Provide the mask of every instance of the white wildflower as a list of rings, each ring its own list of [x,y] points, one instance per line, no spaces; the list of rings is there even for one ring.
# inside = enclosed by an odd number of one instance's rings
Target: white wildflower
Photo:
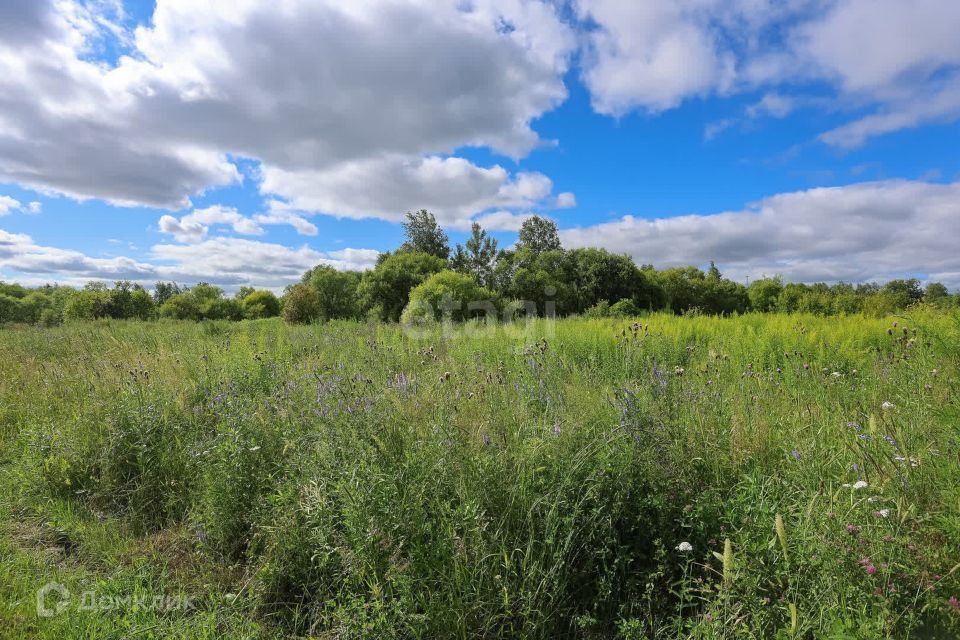
[[[676,550],[684,553],[693,551],[693,547],[692,544],[686,541],[683,541],[676,546]]]
[[[886,411],[892,410],[895,406],[894,404],[888,401],[884,401],[881,406],[882,409]]]
[[[833,371],[831,375],[835,378],[839,378],[843,375],[838,371]]]
[[[866,488],[869,486],[867,482],[862,480],[859,480],[851,485],[845,483],[844,487],[849,487],[855,490]]]
[[[884,508],[886,509],[881,509],[876,512],[880,517],[887,518],[889,515],[891,510],[888,508]]]

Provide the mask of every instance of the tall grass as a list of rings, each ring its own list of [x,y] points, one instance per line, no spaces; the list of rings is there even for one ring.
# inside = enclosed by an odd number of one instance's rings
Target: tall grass
[[[960,532],[960,319],[920,310],[911,317],[878,319],[753,314],[735,318],[649,316],[632,321],[592,320],[539,321],[518,332],[472,326],[448,336],[440,326],[411,337],[396,326],[346,322],[299,328],[272,321],[219,324],[103,322],[43,330],[0,331],[0,457],[11,514],[42,527],[57,519],[81,561],[80,571],[103,577],[123,571],[118,554],[105,553],[89,530],[115,532],[114,546],[138,547],[168,535],[188,539],[198,567],[170,577],[164,563],[145,562],[140,570],[201,592],[199,612],[175,622],[182,635],[229,609],[231,634],[265,636],[308,635],[344,638],[956,637],[960,618],[948,597],[959,594]]]

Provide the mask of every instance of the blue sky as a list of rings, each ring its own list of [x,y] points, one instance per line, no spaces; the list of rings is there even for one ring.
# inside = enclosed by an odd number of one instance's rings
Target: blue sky
[[[360,0],[352,2],[289,0],[282,11],[258,2],[68,0],[14,4],[0,11],[0,246],[0,278],[33,284],[104,279],[211,281],[231,289],[244,284],[280,289],[317,261],[361,270],[402,241],[403,211],[424,206],[435,213],[455,243],[464,239],[471,222],[477,220],[509,247],[523,218],[540,214],[557,220],[565,246],[602,246],[660,267],[716,261],[725,273],[739,280],[777,274],[798,281],[864,281],[911,275],[960,287],[960,60],[960,5],[952,0],[577,0],[570,2],[539,0]]]

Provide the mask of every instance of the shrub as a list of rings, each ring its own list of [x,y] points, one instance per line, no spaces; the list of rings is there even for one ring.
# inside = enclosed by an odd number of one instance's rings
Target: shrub
[[[203,315],[200,306],[195,298],[188,293],[179,293],[171,296],[160,306],[160,316],[180,320],[191,320],[198,321],[202,319]]]
[[[242,300],[243,315],[247,318],[254,319],[274,317],[280,314],[280,301],[272,292],[265,290],[259,290],[248,294]]]
[[[431,276],[411,291],[408,304],[401,317],[404,322],[411,322],[422,319],[429,320],[446,320],[461,321],[470,317],[484,316],[488,313],[497,313],[497,304],[494,294],[477,284],[476,280],[471,276],[451,271],[442,271]]]
[[[320,319],[320,302],[318,293],[312,286],[301,284],[296,284],[289,287],[284,297],[282,315],[287,322],[302,324],[314,322]]]

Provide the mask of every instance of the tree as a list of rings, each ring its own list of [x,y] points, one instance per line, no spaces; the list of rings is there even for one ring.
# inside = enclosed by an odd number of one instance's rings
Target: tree
[[[560,251],[562,248],[556,224],[551,220],[534,215],[523,222],[520,229],[517,249],[527,249],[535,255],[549,251]]]
[[[922,300],[924,294],[918,279],[896,279],[889,282],[883,287],[882,292],[891,297],[897,309],[903,309],[913,304]]]
[[[302,324],[314,322],[320,318],[320,303],[317,291],[310,285],[300,283],[288,287],[284,297],[282,316],[288,322]]]
[[[407,221],[402,224],[407,240],[401,247],[401,251],[426,253],[444,260],[448,259],[450,253],[448,236],[438,225],[434,216],[424,208],[416,212],[409,212],[405,213]]]
[[[496,313],[497,307],[494,294],[479,285],[472,276],[446,270],[432,275],[423,282],[411,290],[408,303],[403,312],[401,317],[404,322],[411,322],[422,319],[460,321],[475,316],[481,316],[489,312]]]
[[[497,240],[488,236],[478,223],[474,222],[471,228],[471,237],[466,241],[465,246],[458,244],[451,260],[451,267],[455,271],[473,276],[480,285],[486,287],[491,286],[497,257]]]
[[[203,313],[199,304],[195,296],[190,293],[178,293],[170,296],[159,308],[160,315],[165,318],[170,318],[180,320],[191,320],[198,321],[203,318]]]
[[[318,292],[319,300],[320,316],[325,319],[354,319],[360,317],[360,308],[357,291],[361,280],[361,273],[353,271],[339,271],[327,265],[319,265],[303,274],[302,283],[311,285]]]
[[[20,321],[20,302],[19,298],[4,293],[0,293],[0,324],[16,322]]]
[[[254,319],[273,317],[280,315],[280,301],[271,291],[263,290],[253,290],[246,295],[241,301],[241,305],[244,317]]]
[[[939,282],[932,282],[927,285],[924,294],[924,301],[936,306],[945,308],[950,306],[951,301],[948,289],[945,285]]]
[[[156,282],[153,295],[156,305],[159,306],[166,302],[171,296],[182,292],[179,286],[174,282],[164,283],[166,282]]]
[[[407,304],[410,291],[430,276],[443,270],[447,265],[446,260],[431,254],[420,252],[399,252],[389,256],[374,269],[364,274],[358,288],[358,294],[363,308],[379,319],[395,321],[399,319],[402,312]]]
[[[780,295],[783,290],[782,280],[778,277],[772,278],[764,278],[758,279],[751,283],[747,290],[751,305],[754,310],[762,312],[768,312],[775,309]]]
[[[581,312],[604,300],[611,304],[626,299],[633,300],[638,307],[650,309],[662,308],[664,301],[664,295],[661,287],[638,268],[629,256],[615,254],[603,249],[586,248],[566,252],[567,259],[571,262],[576,290],[577,300],[576,311]]]
[[[251,294],[257,291],[254,287],[248,286],[241,286],[233,297],[237,300],[242,302],[246,298]]]

